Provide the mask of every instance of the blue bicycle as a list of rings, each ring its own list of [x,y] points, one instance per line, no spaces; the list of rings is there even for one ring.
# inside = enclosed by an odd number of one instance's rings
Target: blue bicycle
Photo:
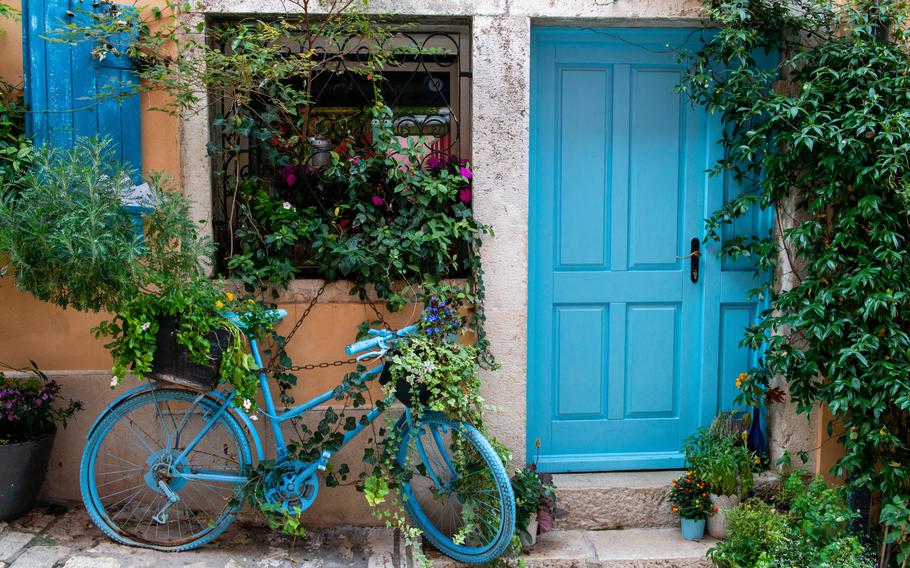
[[[89,432],[81,466],[81,486],[84,503],[94,522],[111,538],[124,544],[168,551],[183,551],[201,547],[216,538],[232,523],[242,501],[236,498],[238,486],[247,486],[255,472],[254,460],[266,460],[260,435],[248,415],[234,407],[230,388],[202,393],[173,386],[148,383],[121,396],[101,414]],[[428,411],[418,416],[408,408],[390,432],[402,505],[430,544],[451,558],[468,563],[486,563],[498,557],[508,547],[515,528],[515,501],[507,473],[495,450],[475,427]],[[319,487],[318,475],[339,448],[323,448],[320,458],[311,464],[290,458],[280,425],[334,398],[344,384],[284,413],[276,411],[264,370],[258,376],[265,404],[258,414],[269,422],[275,440],[276,464],[262,481],[266,502],[287,511],[306,510],[316,499]],[[346,352],[361,361],[381,360],[398,339],[412,333],[413,327],[396,331],[370,330],[371,338],[346,346]],[[377,405],[344,436],[342,447],[376,419],[387,405]],[[380,376],[384,363],[365,371],[359,379],[362,383]],[[256,340],[248,337],[257,366],[263,367]],[[276,321],[288,315],[282,310],[272,311]]]

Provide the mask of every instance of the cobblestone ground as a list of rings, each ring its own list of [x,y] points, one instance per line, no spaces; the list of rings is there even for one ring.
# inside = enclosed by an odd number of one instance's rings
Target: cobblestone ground
[[[213,543],[199,550],[182,553],[166,553],[123,546],[112,542],[93,524],[83,509],[42,505],[24,517],[8,523],[0,523],[0,568],[164,568],[177,567],[210,568],[360,567],[371,568],[405,568],[412,563],[399,552],[404,548],[391,530],[380,528],[359,528],[313,529],[306,539],[293,539],[261,527],[238,522]]]

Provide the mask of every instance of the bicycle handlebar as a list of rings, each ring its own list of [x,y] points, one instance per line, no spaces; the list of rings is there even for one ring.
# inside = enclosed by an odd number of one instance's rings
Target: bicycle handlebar
[[[387,341],[396,337],[402,337],[410,334],[414,332],[417,327],[412,325],[394,332],[387,330],[379,330],[371,329],[369,333],[376,336],[371,338],[350,344],[345,347],[345,352],[349,355],[353,355],[371,348],[381,346]]]

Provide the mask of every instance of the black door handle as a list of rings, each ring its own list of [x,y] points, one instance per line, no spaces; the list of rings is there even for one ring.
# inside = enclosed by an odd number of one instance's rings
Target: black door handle
[[[682,257],[677,257],[678,260],[690,259],[690,278],[693,283],[697,283],[699,278],[700,266],[700,258],[701,254],[700,247],[700,242],[698,238],[692,238],[690,244],[690,254]]]

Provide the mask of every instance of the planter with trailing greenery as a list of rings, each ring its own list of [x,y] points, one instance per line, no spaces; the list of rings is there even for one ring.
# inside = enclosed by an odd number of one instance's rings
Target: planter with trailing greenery
[[[104,310],[115,315],[97,326],[95,335],[112,339],[106,346],[113,357],[113,388],[130,373],[139,378],[150,376],[168,380],[194,367],[199,373],[196,388],[210,389],[217,377],[237,387],[237,405],[256,398],[255,364],[239,327],[223,313],[236,310],[254,333],[268,329],[264,308],[255,302],[240,303],[223,285],[206,277],[199,262],[210,254],[211,245],[197,234],[197,224],[190,220],[188,201],[178,192],[157,190],[157,207],[146,214],[144,235],[135,233],[132,215],[121,206],[122,183],[116,181],[132,177],[113,158],[110,142],[86,139],[68,151],[48,147],[37,151],[33,168],[19,179],[18,188],[0,197],[0,250],[10,258],[17,288],[61,307],[90,311]],[[165,183],[160,178],[152,181],[155,186]],[[253,412],[255,405],[245,407]]]
[[[58,424],[66,427],[68,420],[82,408],[82,402],[60,401],[60,385],[50,379],[33,364],[30,377],[23,379],[8,377],[0,372],[0,521],[14,519],[28,512],[33,506],[45,477],[52,447]]]
[[[511,479],[512,486],[516,502],[516,530],[523,549],[527,550],[535,545],[538,536],[553,530],[557,498],[556,489],[551,474],[537,472],[536,466],[532,464],[515,471]]]
[[[673,481],[668,497],[673,512],[679,516],[682,535],[684,539],[697,541],[703,538],[706,520],[711,518],[718,510],[709,496],[708,487],[705,481],[698,477],[694,471],[690,470],[683,476]]]
[[[687,440],[684,449],[686,464],[705,483],[716,513],[707,520],[708,531],[714,538],[726,538],[725,514],[736,505],[751,488],[753,483],[752,469],[756,459],[746,446],[744,432],[737,434],[735,429],[724,426],[730,422],[722,414],[712,424],[711,428],[702,428]]]

